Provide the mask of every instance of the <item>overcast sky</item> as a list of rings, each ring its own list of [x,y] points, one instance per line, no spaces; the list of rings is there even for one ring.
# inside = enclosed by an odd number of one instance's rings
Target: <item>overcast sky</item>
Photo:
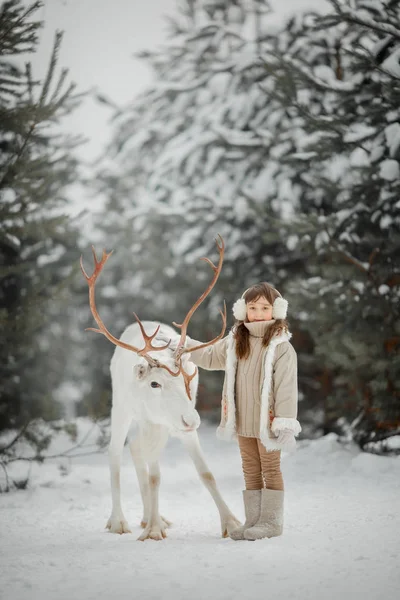
[[[31,60],[36,76],[42,77],[48,64],[56,29],[65,31],[59,59],[59,67],[69,67],[71,79],[76,82],[80,91],[97,88],[119,104],[126,104],[150,82],[150,73],[142,61],[133,57],[134,53],[140,50],[153,48],[164,41],[167,33],[165,15],[173,13],[176,0],[44,0],[44,5],[37,15],[44,21],[45,27],[40,33],[40,41],[38,53]],[[108,111],[89,97],[71,118],[69,124],[73,131],[81,132],[90,139],[81,152],[86,158],[94,158],[110,134],[107,125]]]

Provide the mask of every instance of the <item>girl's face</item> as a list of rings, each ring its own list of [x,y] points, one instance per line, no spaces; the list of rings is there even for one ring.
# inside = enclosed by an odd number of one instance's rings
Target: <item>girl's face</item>
[[[248,322],[267,321],[272,320],[272,306],[267,299],[263,297],[259,297],[258,299],[255,299],[246,304],[247,314]]]

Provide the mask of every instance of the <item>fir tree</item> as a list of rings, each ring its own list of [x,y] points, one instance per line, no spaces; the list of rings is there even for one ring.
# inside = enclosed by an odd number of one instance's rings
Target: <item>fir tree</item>
[[[65,194],[67,187],[78,179],[78,164],[72,152],[78,141],[57,133],[57,123],[76,105],[77,99],[73,94],[74,85],[67,84],[67,71],[57,74],[56,65],[62,35],[57,33],[46,77],[42,84],[34,80],[29,63],[22,68],[18,59],[20,54],[31,54],[36,51],[38,30],[42,23],[34,17],[42,3],[36,1],[28,8],[16,0],[1,4],[0,13],[0,166],[0,319],[1,337],[0,360],[0,428],[23,428],[19,434],[34,445],[39,454],[50,440],[28,425],[35,418],[55,419],[63,413],[53,394],[63,380],[70,347],[69,329],[73,299],[68,288],[75,275],[72,265],[77,263],[78,230],[66,214],[67,200]],[[7,446],[8,455],[13,450]]]
[[[400,134],[400,65],[399,3],[389,1],[376,2],[358,1],[355,9],[348,4],[332,0],[333,13],[312,19],[289,51],[267,61],[277,76],[281,98],[292,112],[291,153],[286,159],[295,165],[302,188],[300,213],[290,227],[295,243],[306,258],[307,270],[298,277],[292,289],[297,291],[297,303],[315,332],[316,357],[333,375],[325,409],[328,423],[350,423],[354,438],[363,447],[398,433],[400,424],[399,379],[399,274],[396,259],[399,244]]]

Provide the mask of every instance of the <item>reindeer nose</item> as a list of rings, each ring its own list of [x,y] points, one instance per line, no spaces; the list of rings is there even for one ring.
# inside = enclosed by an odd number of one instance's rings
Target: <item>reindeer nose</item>
[[[181,418],[182,422],[186,430],[191,431],[195,430],[194,429],[194,427],[192,427],[189,423],[188,424],[182,416]]]
[[[200,420],[198,416],[198,413],[197,413],[191,417],[187,416],[186,414],[185,417],[181,416],[182,423],[187,431],[192,431],[198,428],[199,424],[200,424]]]

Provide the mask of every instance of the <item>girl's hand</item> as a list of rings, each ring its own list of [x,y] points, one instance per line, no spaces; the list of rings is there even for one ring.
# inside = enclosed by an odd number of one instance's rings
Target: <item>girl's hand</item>
[[[283,451],[291,452],[295,450],[296,446],[295,436],[294,436],[293,432],[287,429],[284,429],[278,432],[277,442],[281,447]]]

